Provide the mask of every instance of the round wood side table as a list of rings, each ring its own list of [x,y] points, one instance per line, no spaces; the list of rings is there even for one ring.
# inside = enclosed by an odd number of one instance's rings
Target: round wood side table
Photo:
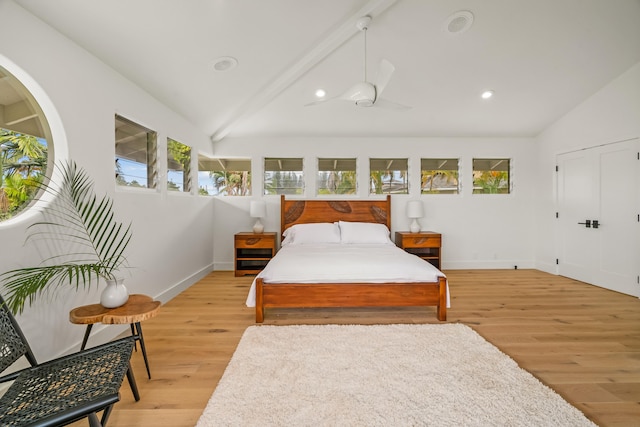
[[[90,334],[93,324],[97,323],[110,324],[130,324],[132,334],[136,341],[140,341],[140,346],[142,351],[149,379],[151,379],[150,370],[141,326],[140,322],[155,317],[160,309],[161,301],[154,301],[151,297],[140,294],[132,294],[124,305],[116,308],[106,308],[98,304],[87,305],[75,308],[69,312],[69,319],[71,323],[88,325],[87,326],[80,350],[84,350]]]

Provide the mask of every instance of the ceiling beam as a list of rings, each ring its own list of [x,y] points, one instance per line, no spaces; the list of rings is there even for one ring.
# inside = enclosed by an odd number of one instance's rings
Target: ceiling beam
[[[215,143],[223,139],[230,131],[237,122],[250,116],[265,106],[322,60],[356,34],[360,32],[356,26],[357,19],[366,15],[375,16],[380,14],[399,0],[370,0],[367,4],[345,20],[342,24],[312,47],[300,59],[277,75],[277,77],[266,85],[248,101],[233,112],[228,120],[223,124],[211,136],[211,141]]]
[[[5,105],[4,108],[3,120],[5,125],[9,126],[13,125],[29,120],[38,116],[38,115],[33,109],[27,101],[22,100],[20,101],[9,105]]]

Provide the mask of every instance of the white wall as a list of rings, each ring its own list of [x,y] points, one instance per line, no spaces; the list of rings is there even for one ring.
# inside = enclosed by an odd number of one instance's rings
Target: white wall
[[[171,137],[193,147],[195,151],[211,152],[210,139],[192,125],[86,52],[12,2],[2,1],[0,5],[4,36],[0,38],[0,64],[14,73],[27,76],[38,85],[29,87],[41,104],[49,105],[59,117],[59,122],[54,123],[54,144],[58,158],[67,155],[88,171],[94,181],[98,195],[106,193],[113,198],[118,220],[132,222],[133,238],[128,249],[128,261],[133,268],[125,278],[130,293],[144,293],[165,302],[210,271],[213,259],[213,202],[211,198],[185,194],[166,194],[166,138]],[[38,358],[44,360],[79,347],[85,327],[69,324],[68,311],[78,305],[98,302],[101,287],[79,292],[65,288],[48,297],[41,298],[17,318]],[[161,184],[159,190],[116,190],[114,178],[114,116],[116,112],[158,132]],[[26,217],[0,225],[0,271],[37,264],[40,260],[32,248],[23,246],[26,228],[31,221]],[[92,343],[103,342],[118,334],[123,327],[96,325]]]
[[[535,248],[536,268],[553,273],[557,272],[555,264],[557,243],[555,238],[557,234],[555,217],[557,197],[555,165],[558,154],[640,137],[640,63],[638,63],[557,121],[538,136],[536,153],[538,161],[537,194],[536,193],[537,221]]]
[[[233,270],[233,233],[250,229],[253,221],[248,215],[250,199],[265,199],[268,204],[267,230],[279,230],[279,197],[261,195],[263,157],[304,157],[308,187],[304,197],[315,197],[316,157],[358,157],[359,198],[368,198],[368,157],[409,157],[411,194],[392,196],[392,231],[407,230],[409,223],[403,210],[407,200],[422,199],[427,213],[421,221],[423,228],[443,233],[443,269],[536,267],[553,272],[555,192],[555,157],[560,152],[640,136],[640,63],[547,129],[539,138],[332,138],[328,139],[296,138],[226,139],[211,146],[208,137],[127,80],[12,2],[0,1],[4,36],[0,40],[0,64],[11,71],[19,71],[38,84],[33,89],[37,99],[54,110],[59,119],[54,143],[62,156],[66,154],[90,171],[99,194],[106,192],[113,197],[119,219],[133,222],[134,238],[130,246],[129,263],[135,267],[126,283],[132,293],[144,293],[166,301],[212,269]],[[174,138],[208,155],[252,158],[254,195],[250,198],[211,198],[167,193],[164,181],[158,190],[117,191],[114,184],[114,113],[122,115],[158,132],[161,170],[166,171],[166,137]],[[51,298],[43,298],[18,317],[38,357],[43,360],[78,347],[84,328],[68,323],[68,311],[76,305],[97,302],[99,289],[84,292],[63,289]],[[419,195],[419,160],[423,157],[460,157],[462,195]],[[471,160],[475,157],[504,157],[513,159],[513,192],[509,195],[471,195]],[[31,249],[22,245],[29,220],[0,225],[0,271],[33,264],[39,261]],[[115,327],[98,327],[96,341],[104,341],[120,331]]]
[[[282,138],[238,139],[228,138],[214,144],[214,155],[219,156],[247,157],[252,159],[252,182],[253,194],[252,198],[216,197],[214,216],[226,220],[214,224],[214,270],[233,270],[233,234],[240,231],[250,231],[254,220],[248,216],[249,199],[263,199],[267,202],[268,216],[264,222],[266,231],[280,231],[280,196],[262,196],[263,157],[303,157],[306,181],[305,198],[314,198],[318,157],[356,157],[358,161],[358,198],[381,197],[368,195],[368,158],[375,157],[409,158],[410,195],[392,195],[392,232],[408,229],[410,220],[405,216],[405,205],[408,200],[421,198],[425,207],[425,217],[420,220],[423,230],[431,230],[443,233],[443,269],[482,268],[531,268],[534,263],[533,241],[534,207],[533,195],[535,187],[534,140],[526,138],[428,138],[421,139],[399,138]],[[462,193],[458,195],[419,195],[420,158],[460,158]],[[512,195],[473,195],[471,167],[473,157],[484,158],[511,158],[514,184]]]

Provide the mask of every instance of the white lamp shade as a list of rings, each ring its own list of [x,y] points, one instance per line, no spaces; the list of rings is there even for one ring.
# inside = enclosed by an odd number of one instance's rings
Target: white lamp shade
[[[412,200],[407,203],[407,216],[410,218],[420,218],[424,216],[424,211],[422,201],[418,200]]]
[[[263,201],[251,201],[250,204],[250,216],[256,218],[262,218],[266,217],[266,203]]]

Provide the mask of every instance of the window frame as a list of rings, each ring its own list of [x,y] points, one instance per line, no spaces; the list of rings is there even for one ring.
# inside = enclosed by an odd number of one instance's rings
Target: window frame
[[[513,164],[511,158],[473,158],[472,163],[472,194],[488,194],[507,195],[512,193],[512,187],[513,183],[512,170]],[[500,176],[500,172],[506,173],[506,185],[501,186],[499,181],[496,190],[504,189],[507,191],[492,191],[492,183],[487,184],[485,187],[477,187],[478,176],[482,174],[488,179],[492,178],[485,175],[487,171],[496,178],[496,177]],[[476,170],[476,162],[487,162],[490,167],[487,169],[480,169]],[[489,188],[489,192],[478,190],[485,189]],[[492,167],[491,165],[492,161],[496,163]],[[506,166],[503,165],[506,161]]]
[[[357,172],[358,161],[357,157],[341,158],[331,158],[317,158],[316,161],[317,168],[316,173],[316,189],[315,191],[317,196],[329,196],[356,195],[358,188],[358,176]],[[330,183],[332,173],[337,179],[337,184],[334,190],[321,183]],[[348,184],[349,174],[352,174],[351,182],[353,186],[344,187],[343,184]]]
[[[48,177],[59,174],[54,166],[56,151],[54,147],[52,127],[58,117],[50,111],[46,113],[37,98],[45,96],[32,89],[37,87],[26,74],[17,69],[13,70],[11,66],[5,66],[4,61],[0,66],[0,75],[4,82],[5,91],[11,91],[6,98],[15,101],[5,106],[4,101],[0,102],[4,112],[3,121],[0,126],[3,131],[1,144],[5,147],[0,154],[5,159],[0,159],[4,169],[7,160],[14,165],[7,174],[1,170],[0,184],[0,224],[11,224],[17,218],[26,218],[25,213],[31,211],[31,208],[50,199],[41,184],[49,184]],[[25,141],[33,149],[31,155],[23,149]],[[57,152],[64,153],[66,146],[60,141]],[[66,155],[60,155],[60,161],[64,161]]]
[[[152,190],[158,188],[157,142],[158,132],[151,129],[119,114],[115,114],[115,141],[114,145],[115,151],[115,182],[117,188],[140,188]],[[146,135],[143,142],[144,148],[145,161],[143,162],[139,159],[128,159],[118,154],[118,141],[121,140],[120,145],[126,143],[125,139],[136,140],[143,131]],[[121,172],[125,162],[131,162],[135,165],[144,165],[146,170],[145,185],[132,185],[133,182],[137,182],[135,175],[133,181],[127,182],[124,178],[125,174]],[[137,128],[138,133],[133,133],[129,127],[127,130],[129,132],[121,131],[124,126]],[[144,178],[139,175],[137,178]],[[132,153],[137,152],[134,149]],[[118,127],[119,121],[121,122]]]
[[[252,192],[252,160],[248,158],[210,157],[200,154],[198,156],[198,194],[216,197],[242,197],[251,196]],[[208,173],[212,186],[216,188],[216,192],[212,194],[201,185],[201,173]],[[240,175],[240,187],[236,185],[229,187],[229,174]],[[236,189],[239,188],[239,192],[235,194],[229,194],[229,188]],[[214,172],[223,172],[222,174],[218,174],[219,178],[214,177]],[[205,169],[205,163],[211,162],[210,166]],[[249,166],[241,166],[247,162]],[[215,185],[218,181],[221,185]],[[219,191],[222,186],[223,190]]]
[[[167,137],[167,191],[170,192],[191,193],[192,188],[191,169],[191,159],[192,147],[189,146],[172,138]],[[170,175],[175,174],[182,174],[182,184],[181,186],[170,180]],[[182,153],[172,153],[172,145],[176,145],[175,149],[181,149]],[[171,168],[170,166],[173,161],[178,164],[180,168]],[[182,159],[176,159],[176,155],[183,155],[186,157]],[[175,184],[177,188],[172,187],[171,184]]]
[[[408,158],[369,158],[369,195],[384,194],[409,194],[410,179],[409,174],[409,162]],[[404,183],[400,190],[404,191],[391,191],[395,173],[399,173],[400,178],[404,177]],[[378,177],[374,178],[374,172],[381,172],[385,174],[380,176],[380,192],[377,191],[377,186],[375,183]],[[388,172],[391,171],[389,183],[385,184],[389,186],[389,191],[384,191],[386,171]],[[384,162],[387,167],[380,169],[374,164],[379,162]],[[399,163],[401,167],[404,166],[404,169],[392,168],[394,162]]]
[[[435,158],[428,157],[420,159],[420,195],[455,195],[461,193],[460,172],[460,165],[461,163],[459,158]],[[436,171],[442,171],[446,181],[453,179],[455,180],[455,189],[447,190],[449,189],[441,190],[437,189],[425,190],[424,188],[427,183],[427,177],[432,177],[438,174]],[[443,168],[449,161],[455,161],[455,169],[448,168],[443,170]],[[425,168],[425,163],[429,162],[436,162],[437,164],[435,168]],[[446,172],[455,172],[453,177]],[[425,172],[436,172],[436,173],[427,174]],[[434,178],[430,179],[433,184]]]
[[[304,158],[300,157],[265,157],[263,160],[263,195],[304,195],[306,186],[304,168]],[[288,172],[291,179],[291,174],[297,174],[296,180],[297,182],[296,186],[290,187],[277,187],[270,189],[267,188],[268,182],[273,182],[273,176],[267,176],[267,174],[277,174],[282,172]],[[278,164],[279,169],[277,170],[268,167],[268,162]],[[298,166],[299,163],[299,168],[294,168],[294,166]]]

